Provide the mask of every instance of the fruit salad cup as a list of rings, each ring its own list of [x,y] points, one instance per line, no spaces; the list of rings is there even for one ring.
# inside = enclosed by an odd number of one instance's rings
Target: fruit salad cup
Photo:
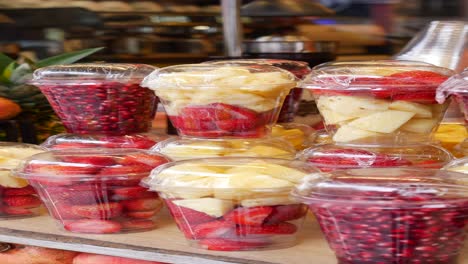
[[[118,136],[100,135],[64,134],[58,134],[48,138],[41,146],[49,150],[51,150],[81,148],[124,148],[145,149],[149,149],[161,141],[167,138],[167,137],[149,134],[138,134]]]
[[[23,161],[15,170],[16,175],[27,180],[36,190],[48,209],[50,215],[55,218],[62,228],[71,232],[103,234],[151,230],[155,227],[154,218],[163,205],[157,194],[139,185],[142,178],[147,177],[152,169],[169,161],[165,156],[136,149],[70,149],[68,150],[56,150],[37,154]]]
[[[150,151],[164,154],[174,161],[198,158],[223,157],[264,157],[271,158],[294,159],[297,152],[290,143],[280,138],[272,138],[268,137],[259,139],[207,139],[201,138],[197,139],[191,138],[171,138],[161,142],[154,146]]]
[[[151,128],[151,124],[156,108],[156,98],[153,92],[140,86],[141,80],[155,69],[155,67],[141,64],[101,64],[85,63],[81,64],[50,66],[35,70],[31,83],[39,87],[46,97],[69,133],[84,134],[91,134],[122,135],[146,132]]]
[[[468,216],[468,186],[456,183],[461,179],[467,179],[467,175],[459,173],[427,169],[393,168],[381,168],[338,171],[315,175],[295,188],[292,192],[292,196],[308,205],[315,215],[331,249],[335,252],[339,264],[422,263],[455,264],[464,243]]]
[[[307,125],[296,123],[280,123],[273,126],[272,133],[272,137],[281,138],[287,141],[293,145],[296,150],[302,150],[312,145],[316,138],[316,132],[314,129]]]
[[[231,60],[209,61],[204,63],[210,64],[221,65],[240,65],[253,64],[268,65],[281,68],[290,72],[295,75],[299,79],[303,79],[311,70],[307,62],[301,61],[286,60],[274,59],[240,59],[238,60]],[[290,92],[285,99],[278,118],[278,122],[292,122],[299,107],[299,103],[302,93],[302,88],[293,88]]]
[[[448,102],[439,105],[435,99],[436,88],[454,73],[451,70],[420,62],[398,61],[369,61],[367,62],[335,62],[323,64],[314,68],[312,72],[303,82],[301,87],[310,89],[317,103],[317,107],[324,119],[327,131],[332,135],[335,142],[351,144],[404,144],[418,142],[427,142],[437,128],[447,108]]]
[[[298,159],[307,162],[325,172],[337,170],[367,168],[400,167],[410,167],[440,169],[447,164],[454,158],[449,152],[443,148],[428,144],[416,144],[404,146],[346,146],[342,146],[335,144],[328,144],[310,148],[298,154]]]
[[[45,151],[44,149],[36,145],[20,143],[12,143],[0,142],[0,219],[4,219],[24,217],[29,217],[38,215],[42,204],[34,189],[30,186],[26,180],[17,178],[12,175],[11,170],[15,168],[22,160],[32,155]]]
[[[284,99],[291,89],[296,86],[296,78],[291,73],[276,67],[265,65],[221,66],[206,64],[189,64],[163,68],[155,71],[142,82],[143,86],[155,90],[165,109],[172,123],[179,135],[184,136],[211,138],[223,137],[254,138],[263,137],[271,132],[271,127],[276,121]]]
[[[301,181],[304,177],[318,171],[304,162],[280,159],[252,158],[210,158],[208,159],[195,159],[175,162],[164,165],[152,171],[152,175],[142,181],[143,185],[147,186],[152,190],[157,191],[164,200],[178,227],[183,233],[191,246],[209,250],[234,251],[268,249],[293,246],[297,242],[296,237],[299,232],[306,213],[306,206],[291,200],[289,194],[293,186]]]
[[[464,115],[465,123],[468,127],[468,68],[461,73],[453,76],[446,82],[437,89],[437,94],[436,98],[439,103],[444,103],[446,99],[450,97],[450,96],[454,96],[460,107],[461,111]]]

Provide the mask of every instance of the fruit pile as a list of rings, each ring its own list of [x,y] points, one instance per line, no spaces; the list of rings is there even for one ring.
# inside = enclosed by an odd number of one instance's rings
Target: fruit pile
[[[267,65],[219,66],[204,64],[192,64],[167,67],[156,71],[143,80],[142,85],[154,90],[163,104],[167,114],[179,135],[184,136],[212,138],[221,137],[238,137],[243,138],[252,137],[256,138],[266,136],[271,130],[271,126],[276,122],[280,109],[285,97],[296,84],[295,77],[289,72]]]
[[[144,184],[157,191],[164,200],[178,226],[192,246],[210,250],[236,251],[241,250],[253,250],[267,248],[287,247],[296,244],[296,237],[306,212],[306,206],[291,200],[288,194],[293,186],[301,181],[307,174],[315,169],[300,162],[275,159],[221,158],[177,161],[168,166],[153,171],[151,176],[143,180]]]
[[[11,169],[15,168],[20,163],[22,159],[37,153],[43,152],[44,150],[36,146],[27,144],[15,143],[0,143],[0,219],[5,219],[19,217],[25,217],[37,215],[42,204],[35,191],[25,180],[14,177],[11,173]]]
[[[276,138],[254,139],[225,139],[221,138],[217,139],[197,139],[171,138],[159,143],[150,150],[158,152],[168,156],[173,160],[182,160],[194,158],[225,157],[233,156],[254,157],[268,157],[289,159],[293,159],[296,153],[295,149],[287,142],[281,139]]]
[[[49,150],[84,148],[124,148],[145,149],[149,149],[155,145],[161,138],[157,136],[138,134],[120,136],[98,135],[63,134],[59,134],[48,138],[41,146]]]
[[[401,169],[386,169],[343,171],[330,174],[329,177],[314,180],[300,186],[294,191],[294,195],[306,203],[314,213],[330,246],[337,256],[339,263],[353,264],[398,263],[455,263],[465,239],[465,229],[468,218],[468,199],[465,186],[454,184],[453,179],[459,178],[460,174],[453,174],[433,170]]]
[[[89,149],[85,150],[75,149],[73,150],[58,150],[35,155],[24,161],[18,168],[16,172],[19,176],[25,178],[38,192],[48,209],[51,216],[58,220],[67,231],[82,233],[116,233],[151,229],[155,227],[153,219],[162,207],[162,203],[157,194],[148,191],[139,185],[141,179],[149,175],[151,170],[170,160],[161,155],[148,153],[142,150],[118,149]]]
[[[391,64],[360,64],[351,69],[352,64],[334,63],[325,64],[315,69],[304,83],[302,87],[309,88],[316,99],[318,108],[325,121],[326,128],[333,136],[334,142],[351,143],[384,144],[404,144],[412,142],[428,141],[430,136],[438,126],[449,103],[440,105],[435,101],[436,90],[439,85],[448,79],[453,72],[447,69],[433,66],[429,64],[421,64],[417,66],[407,66],[402,62]]]

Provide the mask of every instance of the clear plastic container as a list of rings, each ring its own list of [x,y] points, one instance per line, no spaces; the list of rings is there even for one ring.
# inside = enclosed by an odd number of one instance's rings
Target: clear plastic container
[[[259,64],[268,65],[281,68],[290,72],[295,75],[299,79],[303,79],[311,70],[308,63],[303,61],[286,60],[276,59],[240,59],[236,60],[227,60],[209,61],[204,63],[210,64],[221,65],[238,65],[255,64]],[[290,92],[285,99],[278,118],[278,122],[284,123],[293,121],[296,113],[299,107],[299,103],[302,93],[302,88],[293,88]]]
[[[21,161],[23,159],[35,154],[46,151],[44,149],[36,145],[20,143],[14,143],[0,142],[0,219],[8,219],[15,218],[30,217],[38,215],[42,204],[34,189],[30,186],[29,186],[27,181],[15,177],[11,174],[11,170],[15,168]]]
[[[435,99],[436,88],[454,73],[451,70],[420,62],[400,61],[387,61],[338,62],[326,63],[314,68],[312,72],[302,83],[301,87],[310,89],[317,103],[317,107],[324,119],[327,131],[332,135],[335,142],[353,144],[404,144],[418,142],[428,142],[439,124],[447,108],[449,102],[438,104]]]
[[[14,171],[16,176],[26,179],[38,193],[48,209],[50,215],[56,219],[60,226],[69,232],[104,234],[113,233],[143,231],[155,228],[154,217],[162,207],[163,203],[156,194],[139,185],[142,178],[147,177],[152,169],[169,161],[166,156],[136,149],[69,149],[50,151],[34,155],[23,161]]]
[[[224,157],[228,156],[249,157],[262,157],[273,158],[294,159],[296,154],[294,147],[284,140],[279,138],[268,138],[254,139],[206,139],[202,138],[198,139],[190,138],[171,138],[161,142],[154,146],[150,151],[158,152],[168,156],[173,160],[183,160],[197,158]]]
[[[444,167],[445,170],[463,173],[468,174],[468,157],[463,157],[465,158],[457,159],[448,164]]]
[[[437,101],[440,103],[444,103],[446,99],[451,96],[455,97],[455,99],[458,103],[460,107],[462,113],[464,114],[465,122],[468,126],[468,68],[461,73],[453,76],[446,82],[440,86],[437,90]]]
[[[157,192],[163,198],[180,230],[185,236],[191,246],[211,250],[234,251],[269,249],[292,246],[297,243],[297,235],[300,231],[307,207],[290,199],[289,194],[294,185],[311,173],[317,173],[316,169],[304,162],[280,159],[254,158],[224,158],[195,159],[175,162],[164,165],[152,171],[151,176],[143,180],[142,184]]]
[[[224,137],[253,138],[263,137],[271,132],[271,127],[276,121],[285,97],[296,84],[296,77],[289,72],[273,66],[263,65],[223,66],[204,64],[190,64],[167,67],[155,71],[142,82],[143,86],[154,90],[164,106],[166,112],[179,135],[185,136],[211,138]]]
[[[440,169],[451,161],[453,157],[448,151],[440,147],[428,144],[418,144],[403,146],[364,146],[358,147],[342,146],[334,144],[328,144],[310,148],[298,154],[298,159],[305,161],[325,172],[337,170],[350,169],[388,167],[412,167]]]
[[[468,196],[467,175],[459,173],[438,170],[401,168],[381,168],[379,169],[362,169],[338,171],[313,175],[295,188],[292,194],[297,200],[307,204],[316,217],[330,247],[335,253],[339,264],[417,263],[455,264],[464,243],[468,213]]]
[[[122,135],[147,132],[151,128],[151,124],[156,108],[156,97],[152,91],[140,86],[141,80],[156,68],[152,66],[141,64],[116,64],[94,63],[50,66],[35,70],[31,83],[39,87],[46,97],[69,133],[84,134],[93,134]]]
[[[307,125],[296,123],[280,123],[273,126],[272,133],[272,137],[282,138],[292,144],[296,150],[302,150],[312,145],[316,138],[316,132],[314,129]]]
[[[146,149],[150,149],[160,141],[166,139],[166,137],[149,134],[138,134],[118,136],[102,135],[63,134],[58,134],[48,138],[41,146],[49,150],[60,149],[85,148],[125,148]]]

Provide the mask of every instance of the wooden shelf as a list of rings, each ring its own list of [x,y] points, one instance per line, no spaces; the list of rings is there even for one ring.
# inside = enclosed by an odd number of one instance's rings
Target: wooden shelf
[[[149,232],[109,235],[85,235],[66,232],[57,228],[53,219],[45,215],[26,219],[0,221],[0,241],[4,242],[15,243],[101,254],[181,264],[232,264],[236,263],[249,264],[310,264],[313,258],[313,263],[328,264],[335,264],[336,262],[333,252],[329,249],[313,217],[309,215],[306,220],[304,228],[301,233],[298,245],[285,249],[244,252],[222,252],[201,250],[189,247],[171,219],[167,211],[163,211],[158,220],[158,229]],[[460,264],[468,264],[468,245],[460,258]]]

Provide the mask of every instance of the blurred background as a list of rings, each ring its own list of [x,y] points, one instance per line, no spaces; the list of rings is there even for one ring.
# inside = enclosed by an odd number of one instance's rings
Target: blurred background
[[[46,57],[64,52],[102,46],[107,48],[87,59],[95,61],[148,63],[159,66],[174,64],[198,62],[226,56],[223,34],[221,4],[219,0],[152,0],[123,0],[119,1],[91,0],[0,0],[0,51],[14,57],[25,55],[33,59]],[[333,59],[376,59],[387,58],[399,52],[415,34],[433,20],[468,20],[468,0],[414,0],[410,1],[390,0],[253,0],[242,0],[240,4],[240,14],[243,57],[274,57],[305,60],[312,65]]]

